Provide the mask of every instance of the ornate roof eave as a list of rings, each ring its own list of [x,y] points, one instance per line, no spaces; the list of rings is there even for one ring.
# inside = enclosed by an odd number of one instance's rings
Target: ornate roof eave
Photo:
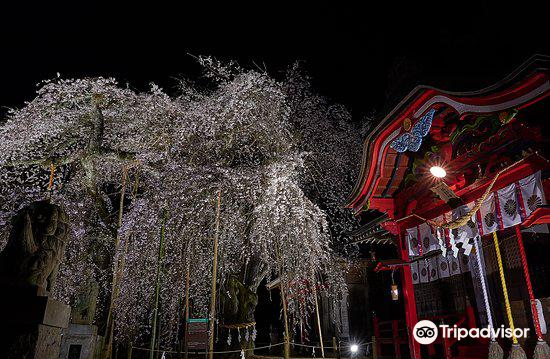
[[[363,151],[359,176],[351,193],[348,197],[346,207],[354,209],[355,213],[360,213],[368,204],[381,177],[380,172],[380,164],[388,150],[390,142],[401,133],[402,119],[408,116],[412,117],[416,120],[432,106],[437,103],[443,103],[454,108],[459,115],[467,113],[483,113],[499,111],[515,107],[519,104],[531,103],[537,98],[542,98],[550,94],[550,83],[547,75],[538,86],[526,90],[512,102],[509,96],[501,96],[503,101],[490,103],[492,97],[487,97],[487,103],[473,104],[469,99],[488,95],[504,88],[515,80],[537,72],[547,72],[550,67],[550,56],[540,55],[534,55],[502,80],[488,87],[479,90],[463,92],[446,91],[431,86],[421,85],[417,86],[396,105],[378,124],[363,141]]]

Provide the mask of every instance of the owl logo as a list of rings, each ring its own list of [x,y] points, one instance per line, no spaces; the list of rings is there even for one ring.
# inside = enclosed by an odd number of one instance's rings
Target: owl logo
[[[438,329],[437,325],[429,320],[422,320],[415,324],[413,331],[413,337],[419,344],[426,345],[432,344],[437,338],[438,334]]]

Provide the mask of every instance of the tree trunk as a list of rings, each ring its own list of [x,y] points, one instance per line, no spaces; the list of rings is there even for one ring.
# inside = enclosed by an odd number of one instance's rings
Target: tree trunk
[[[224,350],[237,351],[244,349],[247,357],[252,356],[254,345],[253,335],[255,319],[254,314],[258,301],[257,290],[260,284],[266,276],[267,272],[265,266],[261,264],[258,259],[250,259],[239,275],[229,276],[225,281],[220,291],[221,317],[223,321],[220,326],[220,330],[219,339]],[[240,352],[225,355],[224,357],[231,358],[240,358]],[[231,335],[231,343],[228,345],[228,336]],[[239,341],[239,333],[242,340]]]

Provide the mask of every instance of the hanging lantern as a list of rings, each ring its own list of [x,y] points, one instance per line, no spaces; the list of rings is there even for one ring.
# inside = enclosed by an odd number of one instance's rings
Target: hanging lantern
[[[391,296],[393,301],[397,301],[399,298],[399,292],[398,287],[395,283],[394,278],[394,270],[396,269],[392,269],[391,276],[392,281],[391,290]]]
[[[391,287],[391,296],[393,301],[397,301],[399,298],[399,293],[398,286],[396,284],[392,284]]]

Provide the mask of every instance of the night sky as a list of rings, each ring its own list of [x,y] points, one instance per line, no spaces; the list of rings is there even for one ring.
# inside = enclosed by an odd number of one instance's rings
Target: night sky
[[[380,1],[376,7],[360,1],[309,2],[285,1],[215,3],[202,1],[177,7],[154,1],[119,4],[82,1],[67,3],[48,1],[38,5],[27,3],[14,6],[0,5],[0,107],[20,107],[33,97],[36,82],[60,74],[64,77],[113,76],[139,90],[147,89],[149,82],[154,81],[170,92],[176,87],[174,77],[181,76],[196,80],[200,69],[191,55],[213,55],[221,59],[235,59],[246,68],[265,67],[272,76],[282,77],[286,68],[296,60],[300,60],[313,79],[317,91],[348,106],[357,121],[373,110],[383,113],[389,98],[397,98],[415,84],[422,83],[436,85],[451,90],[478,89],[499,80],[535,52],[550,54],[546,12],[527,2],[509,4],[478,1],[453,2],[454,8],[443,7],[444,2],[405,2]]]

